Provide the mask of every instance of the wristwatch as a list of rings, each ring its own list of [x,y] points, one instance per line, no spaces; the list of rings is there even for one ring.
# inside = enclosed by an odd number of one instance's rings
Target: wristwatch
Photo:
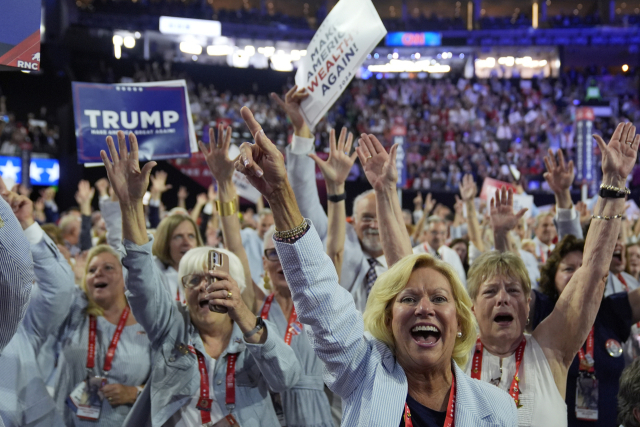
[[[256,325],[254,329],[243,334],[245,338],[249,338],[257,333],[265,327],[265,323],[261,316],[257,316]]]

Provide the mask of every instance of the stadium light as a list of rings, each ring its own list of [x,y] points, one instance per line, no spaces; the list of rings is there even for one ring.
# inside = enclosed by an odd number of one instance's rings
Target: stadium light
[[[625,63],[622,67],[622,71],[625,72],[627,72],[629,70],[629,66],[626,64]]]
[[[132,36],[125,36],[123,40],[123,43],[125,47],[131,49],[135,47],[136,41],[135,43],[135,38]]]
[[[251,56],[255,55],[256,50],[254,46],[250,45],[246,45],[244,49],[247,55]]]
[[[223,45],[212,45],[207,47],[207,54],[211,56],[226,56],[234,52],[234,48],[233,46]]]
[[[181,52],[194,55],[200,55],[202,52],[202,46],[196,43],[190,42],[188,42],[184,41],[186,42],[181,42],[179,46]]]

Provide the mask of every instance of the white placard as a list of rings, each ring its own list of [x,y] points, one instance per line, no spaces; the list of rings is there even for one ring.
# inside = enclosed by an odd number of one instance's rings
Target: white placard
[[[534,204],[534,199],[532,195],[524,194],[513,194],[513,209],[514,213],[518,213],[521,209],[525,208],[529,209],[524,213],[524,218],[527,219],[531,217]]]
[[[299,88],[306,88],[310,96],[302,103],[302,115],[312,130],[342,93],[372,50],[386,34],[387,32],[371,0],[341,0],[335,6],[319,28],[307,48],[307,54],[300,60],[295,80]]]

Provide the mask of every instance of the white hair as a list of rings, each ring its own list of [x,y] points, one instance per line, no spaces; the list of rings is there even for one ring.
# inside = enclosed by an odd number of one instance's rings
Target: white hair
[[[360,201],[365,198],[371,194],[375,194],[374,190],[370,189],[358,195],[354,200],[352,210],[352,216],[355,222],[356,220],[357,222],[357,206]]]
[[[178,274],[180,283],[182,283],[182,278],[188,274],[197,273],[201,273],[207,271],[208,265],[208,255],[210,250],[214,249],[227,255],[229,259],[229,272],[231,276],[236,282],[241,292],[244,292],[246,287],[244,270],[240,259],[233,253],[226,249],[220,249],[207,246],[193,248],[186,252],[180,261]]]

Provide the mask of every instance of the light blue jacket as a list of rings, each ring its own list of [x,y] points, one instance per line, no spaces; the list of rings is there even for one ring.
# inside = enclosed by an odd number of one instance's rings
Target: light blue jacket
[[[141,247],[125,239],[124,246],[126,253],[122,264],[128,269],[127,288],[127,297],[133,313],[148,335],[152,345],[152,370],[150,379],[129,414],[123,426],[134,427],[149,426],[160,427],[199,392],[200,378],[196,356],[188,351],[188,345],[192,345],[202,353],[206,352],[198,331],[191,322],[187,307],[173,300],[161,282],[161,273],[158,269],[152,255],[152,240]],[[292,349],[286,345],[271,322],[266,321],[267,338],[265,344],[250,344],[245,342],[240,328],[235,324],[229,345],[217,360],[214,375],[214,395],[226,415],[225,398],[226,357],[230,353],[240,353],[236,363],[236,406],[232,413],[243,427],[261,426],[280,427],[268,391],[282,392],[296,385],[301,376],[301,367]]]
[[[300,321],[311,327],[310,339],[315,352],[325,364],[324,380],[331,390],[342,397],[344,412],[342,420],[342,427],[360,426],[397,427],[400,422],[408,391],[407,379],[403,370],[387,346],[364,331],[364,323],[348,291],[339,286],[334,266],[328,256],[323,253],[322,243],[313,225],[310,230],[294,244],[275,243]],[[452,361],[456,382],[455,427],[502,426],[516,426],[518,421],[516,407],[512,398],[505,392],[490,384],[471,379]]]

